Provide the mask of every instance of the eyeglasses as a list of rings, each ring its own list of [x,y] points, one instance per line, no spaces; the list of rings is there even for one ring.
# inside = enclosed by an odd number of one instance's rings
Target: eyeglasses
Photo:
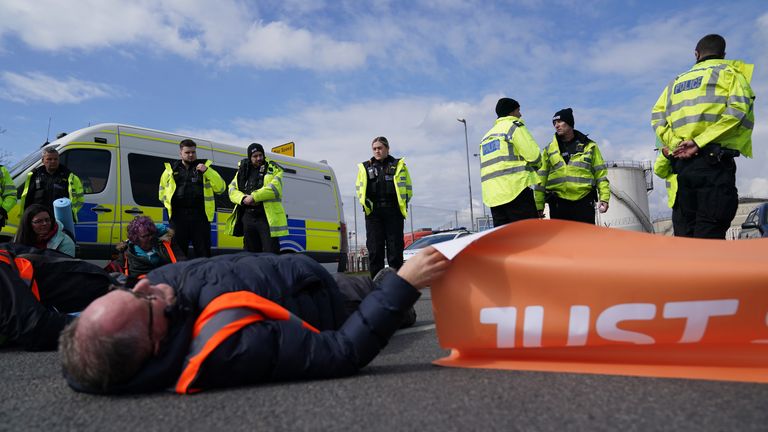
[[[32,219],[31,223],[34,225],[38,225],[49,224],[51,223],[51,219],[49,218],[45,218],[43,219]]]
[[[127,291],[135,297],[139,299],[146,300],[148,307],[149,314],[148,325],[148,338],[150,342],[151,349],[154,350],[155,345],[155,341],[153,332],[154,318],[152,302],[157,298],[155,295],[147,294],[139,292],[131,291]]]

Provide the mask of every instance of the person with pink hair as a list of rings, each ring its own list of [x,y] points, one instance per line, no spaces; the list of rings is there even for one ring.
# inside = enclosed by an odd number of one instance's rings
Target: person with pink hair
[[[129,285],[135,284],[136,280],[143,278],[148,272],[158,267],[185,259],[183,254],[172,241],[174,231],[161,224],[155,224],[149,216],[138,216],[129,223],[127,230],[128,240],[117,245],[117,249],[120,254],[118,258],[110,264],[109,269],[117,271],[127,276]]]

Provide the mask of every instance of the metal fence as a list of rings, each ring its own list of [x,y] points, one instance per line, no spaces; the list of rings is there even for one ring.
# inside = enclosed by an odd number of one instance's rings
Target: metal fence
[[[468,210],[449,209],[419,205],[410,205],[404,224],[404,233],[407,234],[427,229],[434,230],[444,230],[460,228],[466,228],[474,231],[478,229],[486,229],[491,226],[489,213],[486,217],[483,213],[476,218],[476,222],[472,224]],[[348,270],[358,272],[367,270],[368,266],[366,243],[365,214],[356,197],[352,196],[342,196],[349,245]]]

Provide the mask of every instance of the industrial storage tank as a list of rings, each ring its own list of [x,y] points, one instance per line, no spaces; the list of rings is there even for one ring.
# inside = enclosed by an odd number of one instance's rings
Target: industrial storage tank
[[[597,213],[597,225],[628,230],[654,233],[654,228],[650,216],[648,194],[653,188],[653,177],[651,161],[612,161],[606,163],[608,170],[608,178],[610,183],[611,195],[608,211],[603,214]]]

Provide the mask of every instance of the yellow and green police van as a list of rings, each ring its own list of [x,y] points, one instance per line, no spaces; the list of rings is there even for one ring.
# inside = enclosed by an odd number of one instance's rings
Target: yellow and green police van
[[[110,259],[116,244],[125,239],[127,225],[136,216],[147,215],[157,222],[168,222],[168,216],[158,197],[159,182],[165,163],[179,159],[179,142],[187,137],[197,142],[197,158],[212,160],[212,166],[228,184],[235,176],[239,161],[245,158],[245,146],[234,146],[204,139],[128,125],[110,123],[91,126],[68,134],[47,145],[58,150],[61,162],[81,179],[85,195],[85,203],[78,212],[75,233],[79,258],[105,262]],[[279,154],[267,153],[266,157],[283,166],[283,204],[288,218],[289,234],[280,238],[281,251],[307,254],[332,271],[344,271],[346,266],[347,243],[342,204],[335,173],[326,162],[313,162]],[[244,250],[242,238],[227,235],[226,220],[234,209],[226,191],[215,197],[216,211],[210,234],[213,254],[233,253]],[[41,165],[41,151],[35,151],[8,169],[20,196],[28,172]],[[9,214],[8,224],[0,233],[0,242],[10,240],[15,234],[22,211],[18,203]]]

